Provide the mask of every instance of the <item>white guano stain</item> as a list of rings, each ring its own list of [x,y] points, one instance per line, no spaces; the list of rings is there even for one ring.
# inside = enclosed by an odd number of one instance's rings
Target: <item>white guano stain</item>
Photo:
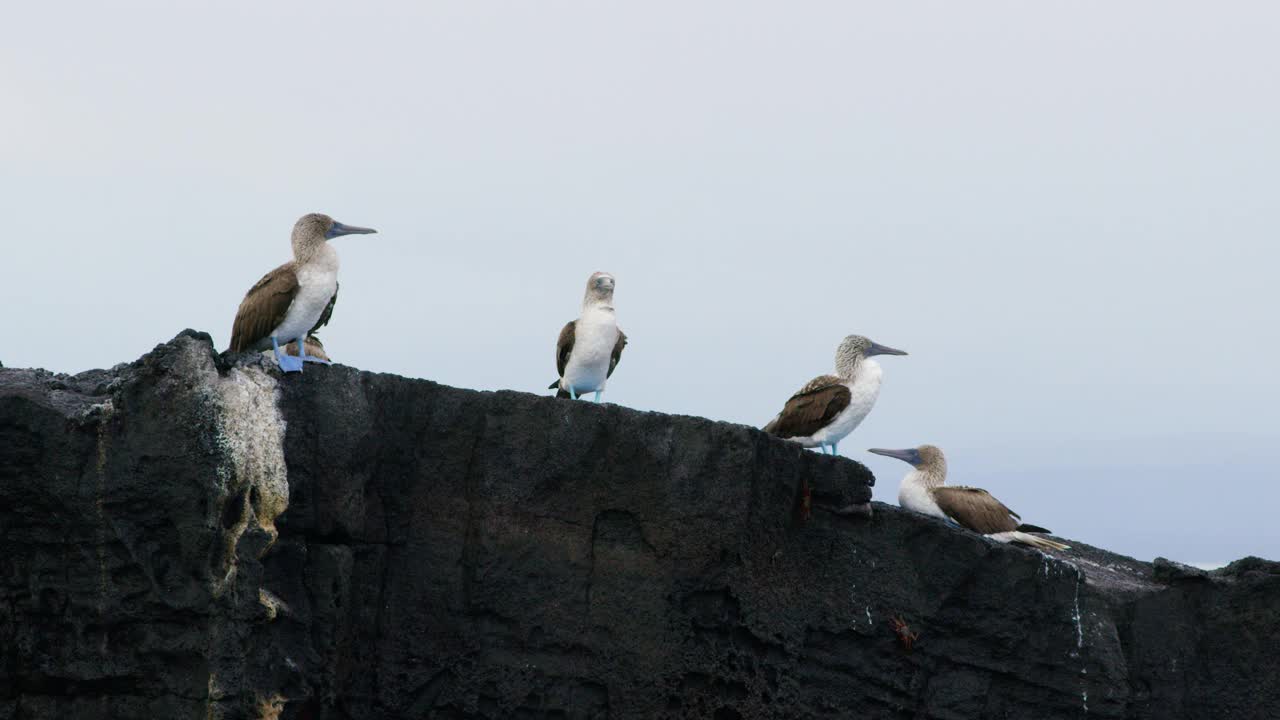
[[[1076,573],[1076,579],[1072,619],[1074,624],[1077,636],[1077,650],[1082,649],[1083,643],[1083,639],[1082,616],[1080,608],[1080,589],[1083,579],[1079,569],[1075,567]]]
[[[215,409],[215,443],[223,457],[217,469],[218,480],[227,503],[239,498],[244,505],[237,511],[237,520],[226,530],[224,564],[227,570],[224,577],[215,579],[215,593],[220,594],[234,578],[236,570],[235,555],[238,542],[251,523],[269,534],[272,544],[278,535],[274,522],[288,507],[289,493],[283,447],[285,424],[278,407],[279,389],[275,378],[253,367],[232,369],[226,376],[215,381],[212,399]]]
[[[1084,580],[1083,575],[1079,567],[1073,564],[1067,564],[1075,571],[1076,579],[1074,593],[1072,618],[1076,633],[1077,642],[1076,649],[1072,655],[1081,659],[1081,668],[1080,672],[1081,682],[1086,682],[1087,669],[1084,665],[1082,652],[1083,646],[1083,618],[1080,603],[1080,588]],[[1082,688],[1081,692],[1082,710],[1084,714],[1089,714],[1088,701],[1088,693],[1087,686]]]

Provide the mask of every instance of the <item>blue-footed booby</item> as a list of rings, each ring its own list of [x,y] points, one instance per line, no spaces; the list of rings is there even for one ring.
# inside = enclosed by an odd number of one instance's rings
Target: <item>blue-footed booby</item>
[[[870,358],[875,355],[908,355],[903,351],[880,345],[863,336],[849,335],[840,343],[835,356],[836,375],[823,375],[811,380],[788,400],[783,409],[763,430],[810,448],[819,447],[836,455],[838,442],[852,432],[870,412],[877,400],[881,384],[882,371],[878,363]]]
[[[336,300],[339,263],[337,253],[327,241],[343,235],[376,233],[373,229],[345,225],[324,214],[312,213],[301,217],[294,225],[291,241],[294,259],[267,273],[247,292],[238,309],[232,331],[230,351],[273,350],[280,368],[286,372],[301,372],[306,361],[329,364],[327,360],[307,355],[302,343],[309,333],[328,323]],[[282,354],[279,347],[297,340],[299,355]]]
[[[627,343],[627,337],[617,325],[613,299],[615,280],[611,273],[595,272],[589,278],[579,319],[566,323],[559,334],[556,350],[556,362],[559,379],[551,384],[547,389],[557,389],[557,397],[575,399],[589,392],[595,392],[594,402],[600,402],[606,382],[618,364],[623,350]]]
[[[947,467],[943,452],[935,446],[923,445],[916,448],[898,450],[870,449],[869,452],[901,460],[913,466],[901,483],[898,500],[901,507],[949,521],[1002,543],[1019,543],[1041,549],[1068,550],[1069,546],[1034,533],[1050,533],[1047,529],[1021,523],[1020,516],[983,489],[971,487],[945,485]]]

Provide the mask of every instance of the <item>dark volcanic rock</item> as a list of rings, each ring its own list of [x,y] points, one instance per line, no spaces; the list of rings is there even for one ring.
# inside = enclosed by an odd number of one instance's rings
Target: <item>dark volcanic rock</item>
[[[207,336],[189,331],[132,364],[70,377],[29,370],[0,369],[0,720],[15,718],[760,718],[783,717],[940,718],[1272,718],[1280,716],[1280,564],[1251,558],[1210,573],[1164,561],[1146,564],[1084,546],[1053,556],[996,543],[878,503],[869,519],[834,512],[868,500],[872,477],[859,463],[800,450],[747,427],[510,392],[482,393],[336,366],[285,378],[259,356],[215,356]],[[899,616],[919,635],[909,651],[889,626]],[[814,513],[800,522],[801,485],[813,489]]]

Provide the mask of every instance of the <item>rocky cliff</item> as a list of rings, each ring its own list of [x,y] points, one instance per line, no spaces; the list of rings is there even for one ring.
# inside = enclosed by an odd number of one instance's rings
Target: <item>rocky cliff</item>
[[[0,369],[0,720],[35,718],[811,718],[1276,718],[1280,707],[1280,564],[1249,558],[1210,574],[1159,560],[1151,565],[1084,546],[1054,556],[1000,545],[889,506],[849,513],[869,499],[874,478],[859,463],[797,449],[748,427],[511,392],[477,392],[335,366],[284,378],[261,356],[217,356],[206,335],[187,331],[132,364],[70,376],[20,369]],[[910,649],[889,623],[895,617],[918,634]],[[803,522],[802,485],[813,492],[812,515]]]

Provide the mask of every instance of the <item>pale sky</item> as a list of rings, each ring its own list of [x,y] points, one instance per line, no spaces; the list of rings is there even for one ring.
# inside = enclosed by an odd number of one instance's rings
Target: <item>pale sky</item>
[[[240,297],[261,274],[289,258],[289,231],[298,216],[316,210],[381,233],[334,240],[343,262],[339,303],[322,337],[338,362],[471,388],[550,392],[557,330],[577,313],[585,280],[596,269],[616,274],[618,319],[632,340],[605,397],[625,406],[763,425],[809,377],[830,371],[839,339],[856,332],[912,354],[882,359],[886,379],[877,409],[840,449],[877,472],[877,499],[893,503],[906,465],[864,451],[933,442],[948,452],[952,482],[984,486],[1037,525],[1139,558],[1221,563],[1250,553],[1280,559],[1280,453],[1277,202],[1280,197],[1280,6],[1269,2],[699,2],[360,2],[117,2],[8,3],[0,12],[0,201],[5,237],[0,255],[0,362],[74,372],[132,360],[187,326],[210,332],[223,350]]]

